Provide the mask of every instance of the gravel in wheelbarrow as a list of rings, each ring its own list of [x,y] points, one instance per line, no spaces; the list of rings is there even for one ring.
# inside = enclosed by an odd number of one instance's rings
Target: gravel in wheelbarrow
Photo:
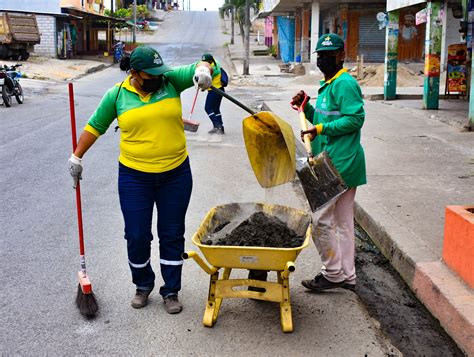
[[[225,222],[216,227],[214,231],[200,242],[205,245],[224,246],[242,246],[265,247],[288,248],[293,248],[300,247],[304,241],[304,236],[299,236],[282,221],[276,217],[268,215],[263,212],[256,212],[246,219],[240,222]]]

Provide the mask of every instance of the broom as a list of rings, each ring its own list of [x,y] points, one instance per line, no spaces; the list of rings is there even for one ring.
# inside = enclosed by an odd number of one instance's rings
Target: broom
[[[196,102],[197,97],[199,93],[199,88],[197,88],[195,96],[193,102],[190,114],[188,119],[183,119],[184,126],[184,130],[192,132],[197,132],[200,123],[191,119],[194,111],[194,109]]]
[[[92,291],[92,286],[86,271],[84,242],[83,235],[82,212],[81,201],[80,184],[78,180],[76,188],[76,200],[78,220],[79,241],[80,251],[80,261],[81,269],[78,273],[79,282],[77,291],[76,304],[81,314],[88,318],[93,318],[98,311],[98,306],[96,298]],[[69,95],[70,109],[71,125],[72,137],[73,153],[77,148],[74,99],[73,84],[69,82]]]

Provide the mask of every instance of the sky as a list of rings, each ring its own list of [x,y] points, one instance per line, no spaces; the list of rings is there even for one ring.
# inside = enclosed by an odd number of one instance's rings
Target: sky
[[[192,11],[203,11],[205,7],[209,11],[217,11],[219,7],[223,4],[224,0],[181,0],[180,3],[185,3],[185,8],[187,11],[188,7],[188,3],[190,2]]]
[[[178,0],[180,6],[180,10],[184,9],[182,7],[184,3],[185,9],[187,11],[190,3],[191,9],[191,11],[203,11],[205,7],[209,11],[217,11],[220,6],[224,3],[224,0]],[[110,9],[110,2],[113,0],[108,0],[104,1],[106,7]],[[0,0],[1,3],[3,1],[1,0]]]

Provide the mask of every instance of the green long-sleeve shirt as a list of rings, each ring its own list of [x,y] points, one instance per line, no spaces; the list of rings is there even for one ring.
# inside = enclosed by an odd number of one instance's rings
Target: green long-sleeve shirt
[[[365,117],[361,90],[355,79],[347,73],[347,69],[341,69],[334,77],[327,81],[322,80],[315,107],[308,103],[304,109],[305,115],[314,125],[322,124],[322,132],[312,141],[312,148],[315,155],[325,150],[328,154],[336,168],[343,178],[346,184],[350,188],[367,183],[364,152],[360,143],[361,131]]]

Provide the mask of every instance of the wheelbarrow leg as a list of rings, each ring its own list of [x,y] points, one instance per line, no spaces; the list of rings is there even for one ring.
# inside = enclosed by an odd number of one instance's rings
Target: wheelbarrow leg
[[[214,325],[216,321],[219,313],[222,302],[223,299],[220,297],[215,297],[215,307],[213,317],[213,323]],[[225,268],[222,276],[221,280],[228,280],[230,276],[231,270],[231,268]]]
[[[215,297],[216,285],[218,279],[219,273],[218,271],[210,275],[210,284],[207,303],[203,319],[203,324],[208,327],[212,327],[217,319],[218,310],[219,310],[221,301],[217,302]]]
[[[216,286],[218,282],[219,278],[219,271],[211,275],[209,292],[208,299],[205,311],[203,320],[203,324],[208,327],[213,327],[213,326],[217,320],[218,315],[222,302],[222,298],[216,296]],[[220,280],[228,280],[231,272],[231,268],[225,268],[222,276]]]
[[[278,281],[280,285],[281,283],[282,288],[283,302],[280,303],[280,311],[281,325],[283,332],[293,332],[292,313],[290,300],[289,289],[289,281],[288,277],[284,279],[282,272],[278,272]]]
[[[281,284],[282,292],[283,302],[280,303],[280,311],[281,325],[283,332],[293,332],[292,312],[290,300],[289,281],[289,276],[290,272],[294,271],[294,266],[292,262],[288,262],[286,267],[284,271],[280,271],[277,273],[278,277],[278,283]]]

